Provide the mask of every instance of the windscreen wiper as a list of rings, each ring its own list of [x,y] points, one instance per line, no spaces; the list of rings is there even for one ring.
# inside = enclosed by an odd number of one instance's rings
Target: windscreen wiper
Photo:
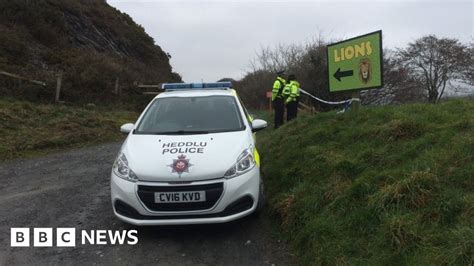
[[[208,134],[209,132],[210,131],[187,130],[179,130],[175,131],[167,131],[157,132],[153,132],[153,134],[160,135],[183,135],[200,134]]]

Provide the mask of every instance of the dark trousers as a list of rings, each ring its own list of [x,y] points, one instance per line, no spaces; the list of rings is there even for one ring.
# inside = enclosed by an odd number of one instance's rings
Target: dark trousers
[[[276,98],[273,102],[273,106],[275,111],[274,114],[274,128],[276,129],[284,123],[284,112],[285,108],[283,99],[281,98]]]
[[[287,122],[288,122],[297,117],[298,107],[298,99],[295,101],[293,101],[289,103],[286,105],[287,111]]]

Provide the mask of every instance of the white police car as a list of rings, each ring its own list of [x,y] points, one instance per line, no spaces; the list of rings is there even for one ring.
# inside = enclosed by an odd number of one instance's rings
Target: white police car
[[[244,107],[228,81],[216,83],[190,84],[183,83],[163,84],[165,91],[150,102],[135,124],[126,124],[121,127],[121,131],[128,134],[113,166],[111,177],[111,197],[115,215],[125,222],[137,225],[152,225],[218,223],[228,222],[248,215],[261,208],[263,199],[263,194],[260,176],[259,155],[255,146],[255,138],[253,133],[266,127],[267,122],[257,119],[253,120]]]

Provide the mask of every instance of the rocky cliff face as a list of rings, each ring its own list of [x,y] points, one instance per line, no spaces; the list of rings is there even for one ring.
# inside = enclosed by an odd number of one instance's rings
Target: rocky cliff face
[[[119,78],[123,93],[131,95],[136,94],[133,84],[142,83],[177,82],[181,80],[180,76],[172,71],[167,54],[159,47],[149,35],[126,14],[110,6],[103,0],[0,0],[0,69],[34,77],[54,84],[54,74],[63,69],[65,87],[63,99],[68,101],[97,100],[110,100],[116,78]],[[45,87],[33,90],[29,88],[28,92],[24,91],[28,99],[43,98],[49,99],[51,90]],[[0,76],[0,93],[7,94],[11,82]]]

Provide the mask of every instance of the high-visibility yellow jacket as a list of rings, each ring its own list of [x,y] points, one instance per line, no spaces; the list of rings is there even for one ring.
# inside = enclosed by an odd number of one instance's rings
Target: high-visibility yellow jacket
[[[293,80],[286,84],[283,90],[283,95],[286,99],[285,104],[289,103],[290,102],[295,101],[299,98],[300,94],[299,90],[300,86],[299,82],[295,80]]]
[[[282,96],[282,91],[286,83],[285,79],[284,79],[281,77],[277,77],[273,85],[272,94],[272,101],[273,101],[277,98],[281,98]]]

